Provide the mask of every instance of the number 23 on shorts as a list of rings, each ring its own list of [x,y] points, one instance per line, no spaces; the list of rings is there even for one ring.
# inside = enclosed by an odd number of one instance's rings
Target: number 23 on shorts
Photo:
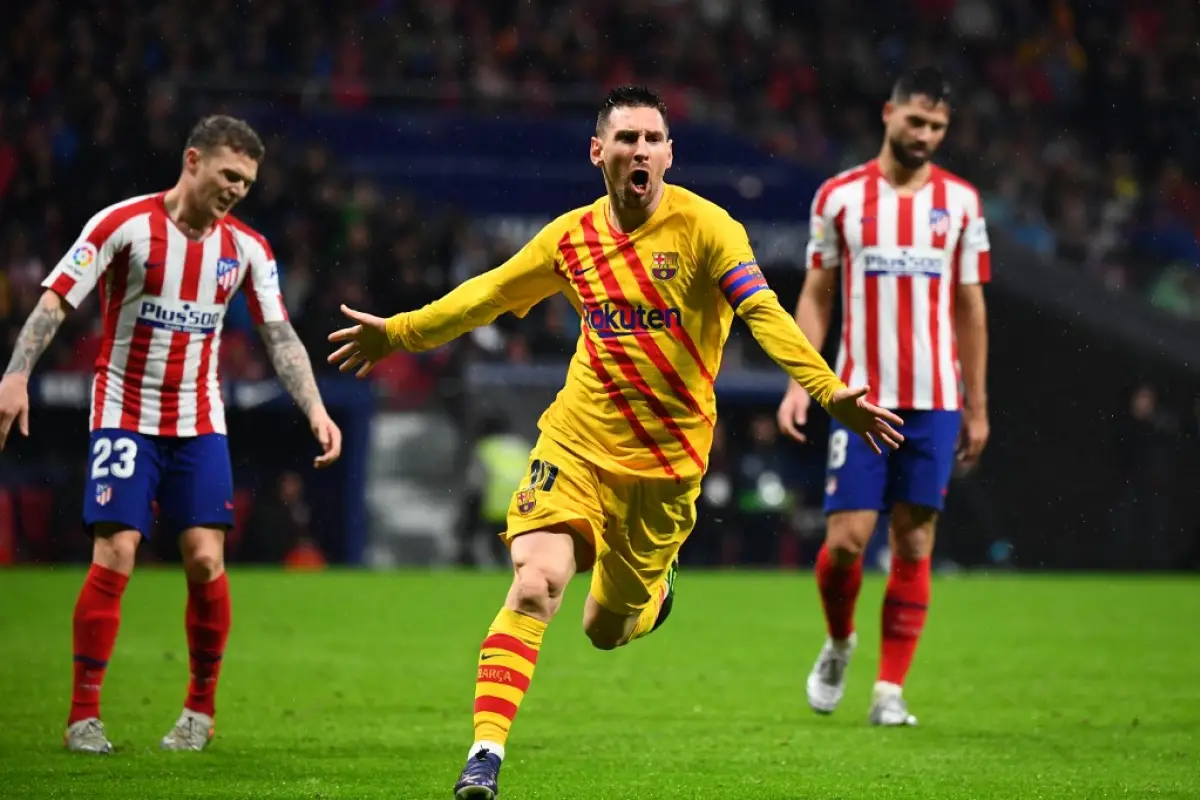
[[[93,481],[108,478],[127,479],[135,474],[138,451],[138,444],[136,440],[127,436],[119,436],[99,435],[92,440],[90,476]]]

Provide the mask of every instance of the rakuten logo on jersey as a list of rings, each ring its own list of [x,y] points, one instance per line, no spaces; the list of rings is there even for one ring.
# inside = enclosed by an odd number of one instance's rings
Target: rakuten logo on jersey
[[[640,305],[622,308],[614,306],[609,302],[599,306],[589,306],[585,308],[584,321],[587,327],[594,331],[602,338],[625,336],[645,332],[665,331],[672,332],[682,328],[682,311],[677,307],[658,308]]]
[[[221,323],[225,309],[223,305],[190,303],[182,301],[148,297],[142,299],[138,314],[138,323],[174,332],[208,335],[214,333]]]
[[[864,249],[861,257],[865,274],[871,276],[909,276],[942,277],[947,257],[943,251],[932,248],[869,247]]]

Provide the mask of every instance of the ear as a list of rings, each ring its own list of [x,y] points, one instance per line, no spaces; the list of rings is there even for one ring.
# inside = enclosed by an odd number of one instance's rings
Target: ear
[[[195,174],[198,168],[202,155],[197,148],[192,147],[186,149],[184,155],[184,169],[190,174]]]
[[[885,126],[887,125],[893,112],[894,112],[895,108],[894,104],[890,100],[884,103],[882,111],[881,118]]]
[[[601,167],[603,163],[602,153],[603,143],[598,137],[594,136],[591,138],[590,151],[590,160],[594,167]]]
[[[666,143],[667,149],[667,158],[666,165],[665,169],[670,169],[673,164],[673,140],[668,138]]]

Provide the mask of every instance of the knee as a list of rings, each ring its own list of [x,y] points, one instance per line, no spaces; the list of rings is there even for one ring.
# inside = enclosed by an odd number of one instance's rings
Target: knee
[[[906,507],[897,509],[893,512],[892,523],[892,539],[893,555],[906,561],[919,561],[931,556],[934,542],[937,512],[932,509]]]
[[[216,531],[197,531],[193,530],[184,535],[182,553],[184,569],[188,580],[193,583],[208,583],[218,578],[224,571],[223,535]]]
[[[611,614],[602,612],[585,614],[583,627],[585,634],[594,648],[604,651],[614,650],[624,644],[627,638],[625,620],[618,618],[612,618]]]
[[[142,535],[136,530],[119,530],[103,526],[94,531],[93,554],[93,562],[100,566],[127,576],[131,574],[135,566],[137,549]]]
[[[511,594],[515,610],[530,616],[547,621],[553,616],[561,602],[562,595],[570,578],[569,571],[545,564],[531,563],[524,563],[516,565],[514,582]]]
[[[590,642],[594,648],[603,651],[609,651],[614,650],[621,646],[624,642],[623,632],[617,632],[606,630],[599,626],[595,625],[585,625],[584,630]]]
[[[874,524],[858,523],[854,520],[831,520],[826,539],[825,546],[831,560],[839,567],[849,567],[861,558],[874,530]]]
[[[896,557],[906,561],[919,561],[931,556],[933,548],[933,532],[925,528],[917,528],[901,532],[897,531],[894,537],[893,553]]]

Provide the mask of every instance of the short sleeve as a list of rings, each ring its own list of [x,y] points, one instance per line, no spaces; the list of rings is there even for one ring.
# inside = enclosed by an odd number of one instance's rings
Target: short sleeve
[[[77,308],[93,290],[112,262],[116,255],[125,245],[127,236],[124,223],[130,218],[117,210],[107,209],[95,216],[84,226],[78,238],[56,265],[43,282],[42,286],[60,295],[72,308]]]
[[[809,237],[806,249],[806,268],[810,270],[835,269],[839,267],[839,261],[841,245],[840,234],[834,209],[832,183],[826,182],[820,188],[814,197],[810,208]]]
[[[246,293],[249,310],[254,324],[259,325],[266,323],[288,321],[288,315],[280,287],[278,268],[274,254],[267,240],[259,235],[255,235],[251,238],[252,244],[249,250],[249,267],[247,279]]]
[[[956,274],[961,285],[977,285],[989,283],[991,278],[990,243],[981,201],[977,191],[972,191],[972,196],[964,214],[964,224],[958,248]]]

